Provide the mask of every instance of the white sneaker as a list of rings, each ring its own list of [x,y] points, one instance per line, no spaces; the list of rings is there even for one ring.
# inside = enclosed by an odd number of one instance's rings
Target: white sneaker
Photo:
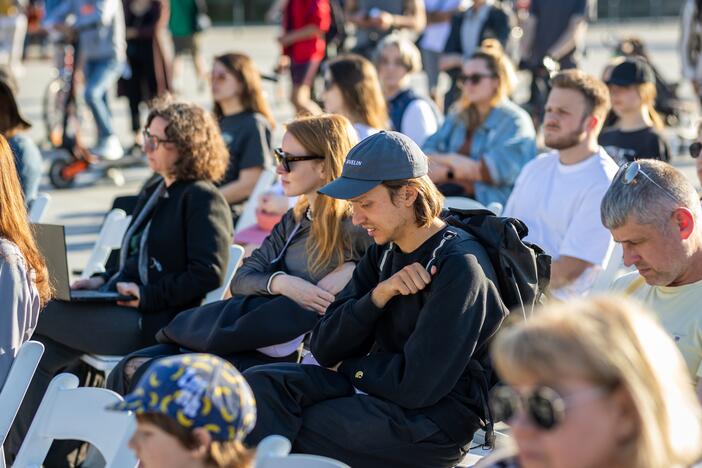
[[[98,156],[108,160],[118,160],[124,156],[124,151],[116,135],[112,135],[99,142],[92,150],[93,153]]]

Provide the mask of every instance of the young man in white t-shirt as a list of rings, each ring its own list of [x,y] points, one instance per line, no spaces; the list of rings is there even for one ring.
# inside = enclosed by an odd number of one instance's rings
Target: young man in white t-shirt
[[[642,160],[626,165],[613,181],[601,204],[602,223],[609,228],[615,240],[622,244],[623,260],[626,266],[636,266],[638,271],[624,276],[614,282],[612,289],[641,300],[653,310],[666,330],[672,335],[686,362],[693,381],[697,383],[698,398],[702,401],[702,267],[702,209],[695,189],[690,181],[680,172],[664,162],[652,160]]]
[[[607,259],[613,246],[611,235],[601,223],[599,210],[600,202],[617,170],[617,166],[598,144],[597,139],[609,106],[609,93],[603,81],[577,70],[570,70],[561,73],[552,79],[552,88],[546,104],[543,129],[545,144],[554,151],[542,154],[525,166],[516,181],[514,189],[504,210],[504,215],[524,220],[529,230],[526,240],[541,246],[552,258],[551,292],[553,296],[562,299],[587,293],[599,268]]]

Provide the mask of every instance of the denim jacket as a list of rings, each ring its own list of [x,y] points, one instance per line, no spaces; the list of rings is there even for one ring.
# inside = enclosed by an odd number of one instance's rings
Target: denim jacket
[[[517,105],[509,100],[504,100],[492,109],[485,121],[475,132],[471,144],[470,158],[484,161],[490,174],[493,183],[476,182],[475,187],[475,199],[485,205],[495,202],[505,204],[512,190],[516,179],[524,165],[536,156],[535,131],[529,115]],[[457,114],[451,114],[436,133],[428,138],[422,148],[427,155],[457,152],[463,144],[466,136],[466,126]]]

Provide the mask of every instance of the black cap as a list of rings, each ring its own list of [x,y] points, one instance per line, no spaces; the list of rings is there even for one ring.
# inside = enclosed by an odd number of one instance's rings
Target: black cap
[[[428,174],[428,164],[427,157],[413,140],[398,132],[382,131],[364,139],[350,150],[346,158],[341,176],[320,189],[319,193],[338,199],[349,199],[357,197],[371,190],[384,181],[418,178]]]
[[[607,77],[606,84],[610,84],[622,86],[627,86],[636,84],[651,83],[655,83],[655,77],[652,69],[648,63],[642,59],[635,57],[628,57],[612,68],[609,78]]]

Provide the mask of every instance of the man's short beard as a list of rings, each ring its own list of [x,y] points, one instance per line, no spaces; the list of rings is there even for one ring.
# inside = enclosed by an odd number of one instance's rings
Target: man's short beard
[[[544,135],[544,144],[548,147],[555,150],[563,150],[571,148],[578,145],[585,139],[583,130],[580,128],[564,136],[553,137],[549,138],[547,134]]]

